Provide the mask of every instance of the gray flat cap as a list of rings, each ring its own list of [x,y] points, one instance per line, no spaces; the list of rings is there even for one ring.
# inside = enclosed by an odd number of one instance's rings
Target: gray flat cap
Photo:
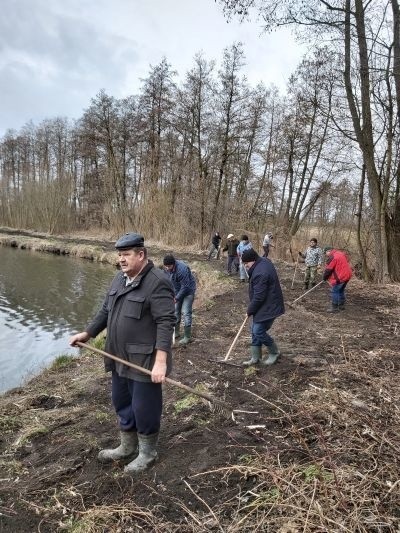
[[[126,233],[117,240],[115,244],[115,247],[117,250],[126,249],[137,247],[144,247],[144,238],[142,235],[135,233]]]

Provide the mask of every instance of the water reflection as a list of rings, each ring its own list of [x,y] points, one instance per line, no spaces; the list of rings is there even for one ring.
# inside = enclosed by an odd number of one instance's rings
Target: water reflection
[[[61,353],[76,353],[76,349],[69,348],[68,341],[70,334],[83,328],[99,306],[115,271],[112,266],[95,264],[91,262],[53,255],[19,250],[0,246],[0,392],[19,385],[24,379],[38,372]]]

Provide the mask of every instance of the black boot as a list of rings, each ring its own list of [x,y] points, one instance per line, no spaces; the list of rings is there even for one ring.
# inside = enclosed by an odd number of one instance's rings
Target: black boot
[[[308,282],[305,282],[304,285],[304,289],[305,291],[308,290]]]

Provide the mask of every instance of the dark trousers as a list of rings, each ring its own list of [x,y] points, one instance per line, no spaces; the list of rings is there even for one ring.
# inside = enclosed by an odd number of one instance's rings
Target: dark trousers
[[[112,402],[115,410],[118,416],[121,431],[131,431],[135,430],[139,433],[145,435],[153,434],[158,432],[160,428],[162,409],[162,385],[158,383],[146,382],[137,381],[119,376],[115,370],[112,374]]]
[[[348,282],[347,281],[336,285],[331,286],[331,291],[332,305],[343,305],[345,302],[345,289]]]
[[[264,253],[264,257],[268,257],[270,248],[269,245],[264,245],[263,247]]]
[[[228,255],[227,266],[227,272],[230,273],[232,272],[232,268],[234,268],[235,272],[237,273],[239,269],[239,263],[237,255]]]
[[[264,345],[268,347],[272,345],[274,341],[272,337],[267,333],[272,326],[274,319],[269,319],[269,320],[258,322],[253,321],[251,330],[252,338],[252,346],[260,346]]]

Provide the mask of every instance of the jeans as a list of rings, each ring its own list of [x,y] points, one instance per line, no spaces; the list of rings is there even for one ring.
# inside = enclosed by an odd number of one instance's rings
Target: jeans
[[[180,326],[179,325],[181,321],[181,317],[183,314],[184,327],[188,327],[192,326],[192,310],[194,298],[194,294],[190,294],[186,296],[180,301],[175,303],[175,311],[176,325]]]
[[[242,280],[246,280],[248,279],[248,275],[246,270],[242,262],[243,261],[240,261],[239,266],[240,279]]]
[[[264,345],[270,347],[274,342],[273,338],[266,332],[273,326],[274,319],[269,319],[269,320],[258,322],[253,321],[251,329],[252,339],[252,346],[260,346]]]
[[[331,289],[332,306],[339,305],[343,305],[345,302],[345,288],[348,282],[347,281],[332,286]]]
[[[136,430],[139,434],[148,435],[159,432],[162,410],[162,386],[160,383],[142,382],[119,376],[114,370],[112,373],[112,402],[119,420],[120,429],[123,431],[129,431]]]
[[[318,267],[319,266],[307,266],[306,269],[305,273],[305,277],[304,281],[306,285],[307,284],[310,283],[312,287],[313,286],[315,285],[315,279]]]

